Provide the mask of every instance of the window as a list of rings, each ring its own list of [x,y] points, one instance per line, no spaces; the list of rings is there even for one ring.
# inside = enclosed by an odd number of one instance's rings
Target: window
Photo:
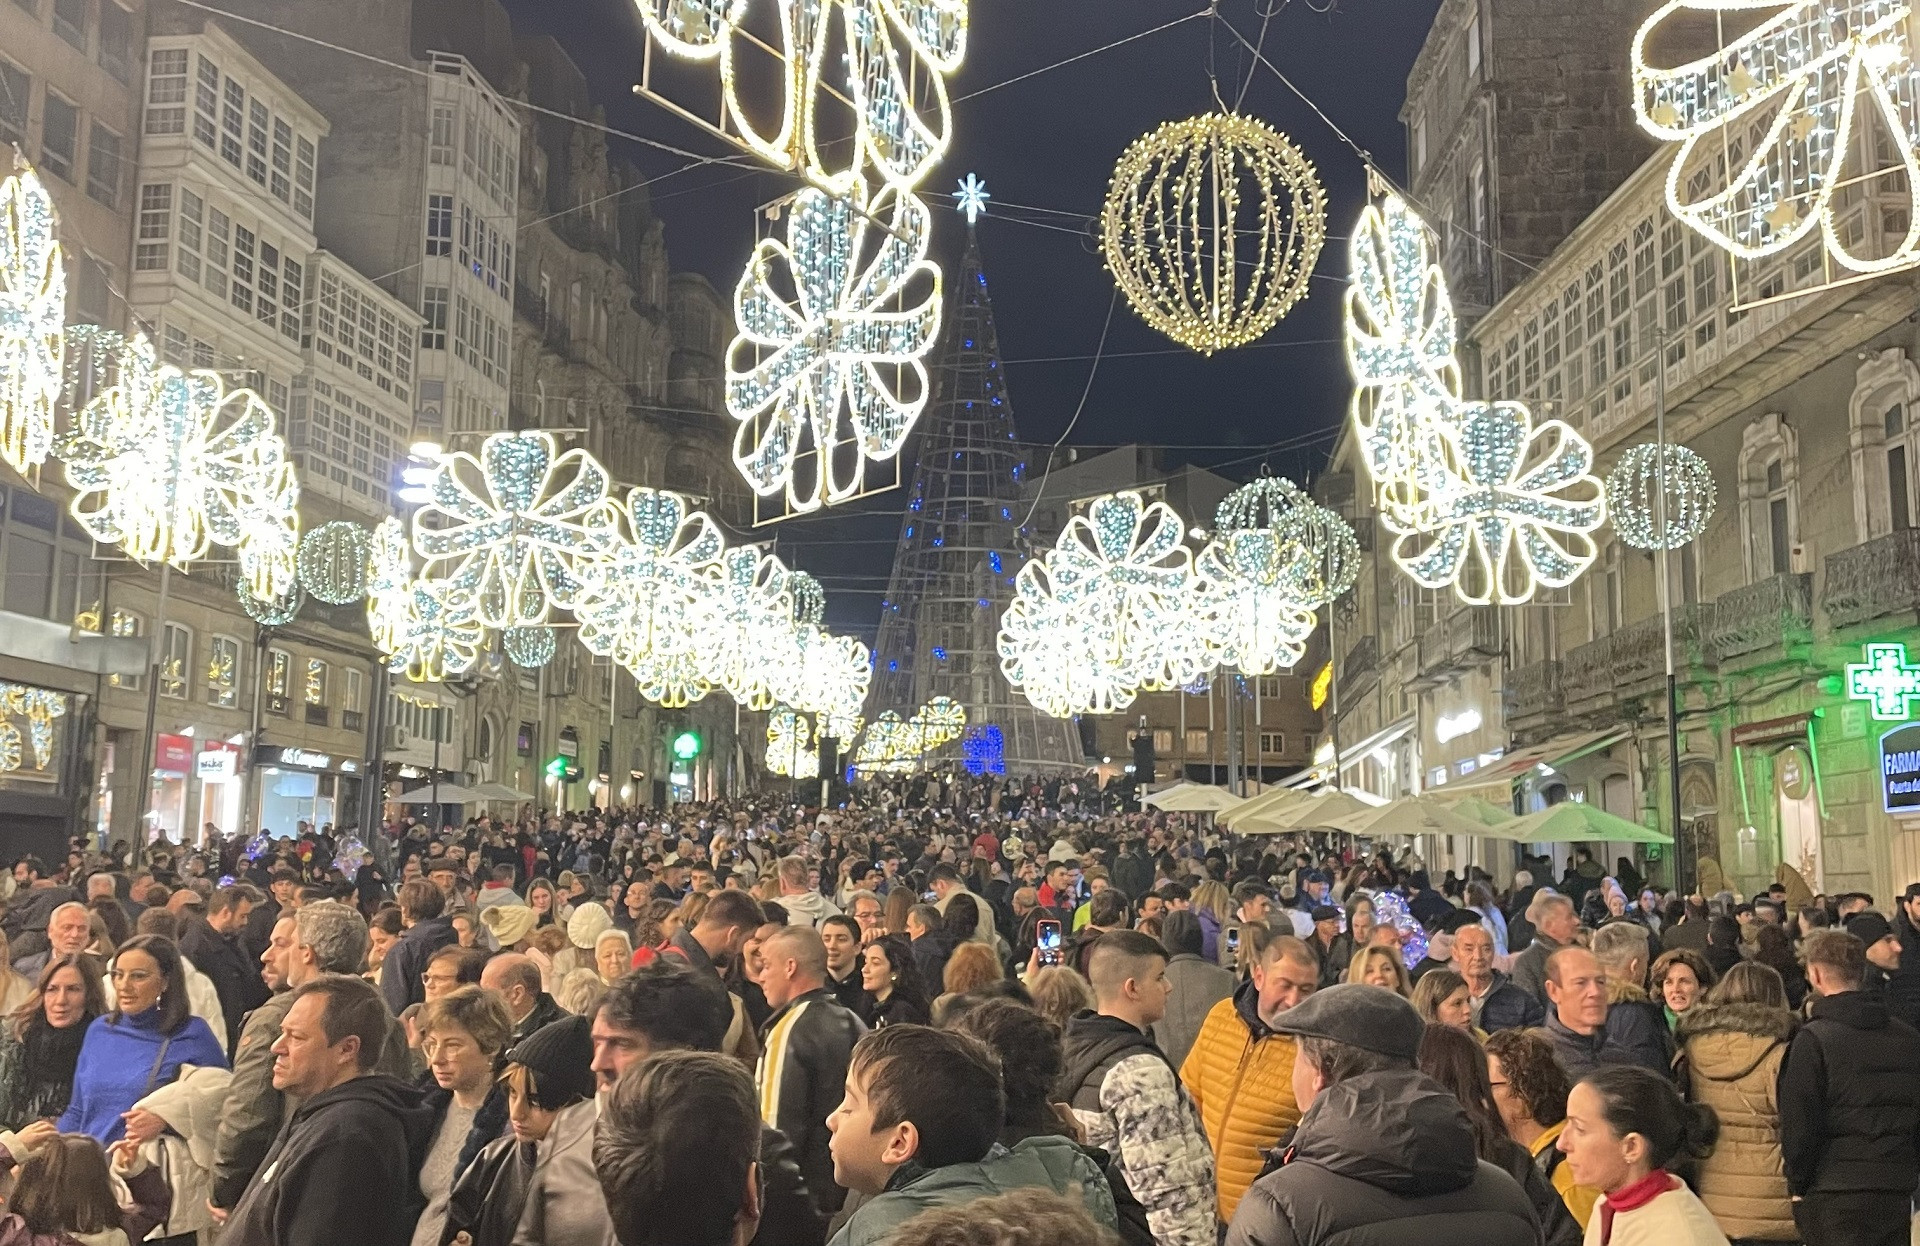
[[[1479,15],[1476,13],[1469,24],[1466,35],[1466,55],[1467,73],[1470,77],[1478,74],[1481,64],[1482,53],[1481,42],[1481,28]]]
[[[445,104],[435,104],[432,113],[431,146],[430,162],[435,165],[451,166],[455,163],[453,137],[455,113],[453,106]]]
[[[1901,530],[1912,526],[1912,499],[1910,475],[1910,447],[1907,439],[1910,430],[1906,422],[1904,404],[1895,403],[1887,409],[1883,419],[1886,441],[1885,457],[1891,530]]]
[[[1262,755],[1277,755],[1284,754],[1286,750],[1286,738],[1284,733],[1262,732],[1260,738],[1260,746]]]
[[[313,200],[316,152],[313,143],[303,135],[296,139],[296,155],[294,177],[295,190],[293,203],[295,210],[301,217],[311,219],[313,212]]]
[[[0,58],[0,141],[25,146],[32,87],[32,76],[11,62]]]
[[[60,37],[84,53],[87,46],[87,0],[54,0],[53,11],[53,28]]]
[[[1596,639],[1612,634],[1620,628],[1622,619],[1622,556],[1620,543],[1612,540],[1605,548],[1599,573],[1588,578],[1590,636]]]
[[[116,79],[124,84],[131,81],[131,61],[133,42],[133,16],[112,0],[102,0],[100,7],[100,29],[97,62]],[[182,64],[184,70],[184,53],[182,53]]]
[[[1427,118],[1423,115],[1416,119],[1414,126],[1413,153],[1413,170],[1416,175],[1424,170],[1427,162]]]
[[[1185,750],[1188,755],[1209,755],[1211,751],[1208,728],[1190,728],[1186,731]]]
[[[1489,242],[1489,210],[1487,181],[1484,164],[1476,163],[1472,168],[1470,186],[1473,237],[1470,241],[1470,251],[1475,270],[1484,273],[1486,267]]]
[[[284,716],[289,713],[292,664],[291,655],[283,650],[273,649],[268,651],[266,672],[264,677],[266,707],[270,712]]]
[[[453,222],[453,196],[445,194],[430,194],[427,210],[427,231],[426,252],[427,256],[445,256],[451,254]]]
[[[118,638],[132,638],[144,635],[144,619],[140,616],[127,611],[115,609],[109,617],[109,630],[111,635]],[[114,674],[109,676],[109,685],[135,690],[142,688],[143,676]]]
[[[78,109],[50,91],[45,94],[40,165],[42,170],[51,172],[70,183],[75,180],[79,126]]]
[[[41,618],[47,618],[54,585],[55,540],[60,518],[57,506],[23,488],[12,491],[10,522],[7,526],[5,545],[5,594],[0,598],[9,611]]]
[[[162,696],[184,700],[190,693],[190,668],[192,660],[192,633],[183,625],[169,622],[164,624],[159,667],[159,691]]]
[[[109,208],[116,208],[123,160],[123,145],[121,137],[96,122],[91,126],[88,156],[88,172],[87,195]],[[107,8],[115,7],[109,1]]]
[[[242,167],[245,129],[245,88],[230,77],[226,81],[221,99],[219,155],[236,169]]]
[[[207,700],[210,705],[227,708],[237,708],[240,673],[240,645],[237,639],[225,636],[213,636],[210,642],[209,659],[207,670]]]
[[[221,76],[217,66],[203,56],[198,58],[194,100],[193,134],[195,141],[211,150],[215,148],[217,140]]]
[[[1781,460],[1775,459],[1766,464],[1765,479],[1767,507],[1767,527],[1769,540],[1771,567],[1773,574],[1784,574],[1791,571],[1791,538],[1789,516],[1789,500],[1784,477],[1784,467]]]
[[[1749,582],[1795,571],[1793,551],[1798,542],[1797,435],[1779,414],[1773,412],[1754,421],[1743,430],[1738,474],[1743,522],[1742,535]],[[1877,492],[1877,479],[1861,492]]]
[[[1173,751],[1173,740],[1174,734],[1172,729],[1162,729],[1152,730],[1152,739],[1156,757],[1166,757],[1171,755]]]
[[[1271,700],[1280,698],[1282,694],[1282,677],[1274,676],[1259,677],[1258,684],[1258,695],[1263,700]]]
[[[248,103],[247,150],[244,166],[247,177],[263,187],[268,184],[269,135],[271,123],[270,112],[264,103],[255,98]]]
[[[348,730],[359,730],[363,728],[364,692],[365,675],[359,668],[349,667],[343,669],[342,727]]]
[[[135,265],[136,271],[162,271],[167,267],[168,249],[173,188],[166,184],[142,185],[138,223]]]

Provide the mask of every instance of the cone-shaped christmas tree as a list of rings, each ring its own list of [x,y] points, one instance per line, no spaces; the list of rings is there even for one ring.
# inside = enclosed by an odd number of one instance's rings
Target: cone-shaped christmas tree
[[[971,177],[961,191],[961,210],[968,215],[967,245],[946,328],[948,337],[935,376],[936,392],[923,423],[918,460],[878,631],[876,675],[869,704],[870,715],[890,709],[906,717],[934,696],[948,696],[966,709],[968,729],[960,747],[969,769],[1020,775],[1075,767],[1080,757],[1070,723],[1043,715],[1006,683],[995,647],[1000,619],[1014,593],[1013,580],[1020,561],[1016,536],[1022,515],[1018,499],[1027,467],[1016,434],[975,225],[985,194]]]

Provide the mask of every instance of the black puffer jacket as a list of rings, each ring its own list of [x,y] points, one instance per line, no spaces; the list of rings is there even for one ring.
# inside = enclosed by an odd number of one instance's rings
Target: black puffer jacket
[[[1426,1246],[1439,1242],[1469,1243],[1473,1246],[1539,1246],[1543,1234],[1527,1195],[1512,1177],[1494,1165],[1476,1160],[1471,1126],[1456,1100],[1435,1082],[1412,1068],[1363,1074],[1324,1089],[1308,1109],[1285,1152],[1283,1167],[1256,1180],[1238,1206],[1226,1237],[1227,1246]]]
[[[1790,1195],[1798,1196],[1817,1191],[1912,1191],[1920,1174],[1920,1032],[1890,1016],[1886,1003],[1859,990],[1816,999],[1810,1020],[1791,1041],[1779,1075],[1778,1092],[1784,1166]]]

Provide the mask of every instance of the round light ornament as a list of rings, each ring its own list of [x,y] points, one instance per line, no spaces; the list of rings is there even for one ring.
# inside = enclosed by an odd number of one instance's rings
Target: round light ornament
[[[1628,545],[1641,550],[1678,549],[1702,534],[1715,509],[1717,491],[1710,467],[1698,454],[1679,444],[1645,443],[1628,449],[1606,480],[1607,507],[1618,535]],[[1662,468],[1664,459],[1665,503],[1662,515]]]
[[[299,583],[314,598],[332,605],[350,604],[366,597],[372,545],[371,534],[360,525],[345,521],[328,522],[304,534],[298,547],[297,566]]]
[[[537,669],[548,665],[556,655],[557,643],[553,628],[543,626],[519,626],[504,629],[502,634],[505,653],[514,665],[523,669]]]
[[[1131,306],[1149,325],[1181,344],[1206,354],[1249,344],[1268,332],[1308,291],[1308,282],[1325,240],[1325,192],[1310,161],[1286,136],[1253,118],[1221,111],[1167,124],[1129,145],[1116,165],[1102,213],[1101,234],[1106,263]]]

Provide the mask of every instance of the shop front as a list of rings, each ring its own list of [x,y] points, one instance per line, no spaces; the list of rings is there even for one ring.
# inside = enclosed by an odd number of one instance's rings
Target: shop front
[[[10,856],[34,853],[48,860],[64,860],[66,838],[76,832],[84,790],[81,722],[88,716],[88,697],[27,684],[0,682],[0,824],[5,827],[4,846]]]
[[[244,780],[243,750],[240,745],[224,741],[204,741],[195,759],[195,772],[200,784],[199,809],[196,826],[203,836],[211,826],[212,834],[225,836],[240,829]]]
[[[144,830],[148,842],[163,838],[175,843],[188,842],[196,828],[189,820],[189,792],[196,775],[195,741],[191,735],[160,733],[155,736],[152,783]]]
[[[253,759],[258,769],[258,817],[255,823],[262,831],[276,836],[293,835],[302,821],[318,827],[332,824],[337,827],[357,825],[363,763],[358,757],[344,757],[298,747],[259,746]]]

